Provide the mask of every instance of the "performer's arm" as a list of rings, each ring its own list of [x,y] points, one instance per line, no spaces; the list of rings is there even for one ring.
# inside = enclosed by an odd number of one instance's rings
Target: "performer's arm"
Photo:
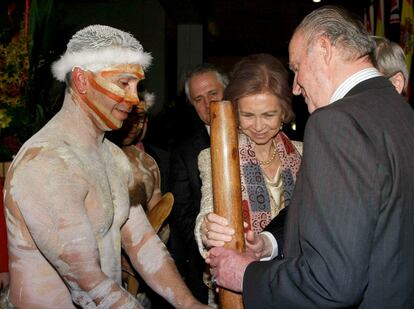
[[[201,308],[206,307],[197,302],[185,284],[177,270],[174,263],[165,246],[155,233],[148,220],[141,206],[131,206],[129,218],[122,228],[122,244],[124,249],[128,255],[135,268],[148,285],[156,292],[163,297],[176,308]]]
[[[99,203],[91,195],[92,186],[85,178],[82,171],[78,168],[76,162],[70,163],[68,158],[59,158],[56,152],[41,150],[31,150],[18,163],[18,168],[11,171],[10,190],[7,203],[16,203],[23,217],[25,223],[37,247],[53,266],[65,282],[71,292],[72,300],[77,304],[83,307],[93,304],[105,308],[120,308],[120,306],[128,304],[131,308],[141,308],[137,301],[133,298],[114,281],[107,276],[101,269],[97,243],[91,222],[94,218],[93,212],[101,213],[96,210],[86,209],[85,204]]]

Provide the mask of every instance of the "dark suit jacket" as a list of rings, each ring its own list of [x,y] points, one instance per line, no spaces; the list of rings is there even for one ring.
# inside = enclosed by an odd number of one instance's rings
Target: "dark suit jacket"
[[[168,246],[180,272],[193,294],[201,301],[207,303],[207,288],[202,280],[203,272],[205,269],[205,263],[198,250],[194,235],[195,221],[200,209],[201,191],[201,182],[198,167],[198,156],[201,151],[210,146],[210,138],[204,125],[200,125],[189,137],[181,141],[172,149],[170,157],[170,190],[173,194],[175,199],[170,221],[171,234]]]
[[[343,99],[315,111],[309,118],[305,131],[303,161],[290,206],[286,226],[285,259],[266,262],[255,262],[249,265],[243,278],[245,308],[414,308],[414,111],[385,78],[378,77],[363,82],[353,88]]]
[[[160,184],[161,186],[161,190],[162,194],[169,192],[169,162],[170,164],[169,152],[163,149],[144,142],[145,152],[147,152],[157,163],[158,167],[160,171],[161,182]]]
[[[284,256],[284,228],[286,220],[288,209],[290,207],[285,207],[285,208],[281,210],[277,216],[273,218],[270,222],[263,230],[272,233],[275,238],[278,245],[278,253],[277,258],[283,258]]]

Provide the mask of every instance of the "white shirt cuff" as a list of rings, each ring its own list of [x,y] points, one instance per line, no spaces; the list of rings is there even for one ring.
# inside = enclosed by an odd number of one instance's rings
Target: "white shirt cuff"
[[[261,258],[260,261],[268,261],[274,259],[278,254],[278,245],[276,240],[272,233],[271,233],[267,231],[264,231],[260,233],[265,236],[270,240],[272,248],[272,252],[270,256],[268,257]]]

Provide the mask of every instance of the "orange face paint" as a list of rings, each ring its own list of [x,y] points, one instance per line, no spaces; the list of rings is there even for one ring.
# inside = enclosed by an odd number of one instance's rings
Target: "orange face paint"
[[[100,72],[96,73],[94,78],[93,85],[97,90],[106,95],[110,97],[114,100],[118,102],[123,100],[131,105],[136,105],[140,102],[135,92],[131,91],[128,89],[124,90],[112,82],[113,78],[118,78],[124,76],[133,76],[137,79],[140,80],[144,79],[144,73],[140,65],[124,64],[115,66],[102,69]]]
[[[123,120],[122,121],[116,118],[111,112],[118,103],[120,105],[123,112],[130,110],[132,105],[139,105],[140,101],[138,97],[136,88],[132,88],[128,86],[122,89],[119,85],[123,79],[128,80],[140,80],[144,78],[144,73],[140,65],[125,64],[106,68],[96,73],[88,74],[88,79],[92,88],[96,90],[99,93],[108,98],[109,102],[105,102],[100,100],[96,100],[86,95],[82,96],[83,100],[110,129],[118,129],[122,126]],[[111,100],[113,103],[111,107],[109,103]]]
[[[145,78],[144,71],[143,71],[141,66],[139,65],[126,64],[123,64],[119,65],[102,69],[99,73],[100,73],[102,77],[107,78],[117,74],[121,74],[126,72],[130,73],[134,75],[140,80],[141,80]]]
[[[110,129],[115,130],[121,128],[122,124],[122,122],[117,119],[116,119],[109,113],[104,113],[106,112],[99,107],[103,106],[96,101],[92,100],[91,100],[86,96],[81,96],[83,100],[88,106],[88,107],[92,109],[96,114]]]

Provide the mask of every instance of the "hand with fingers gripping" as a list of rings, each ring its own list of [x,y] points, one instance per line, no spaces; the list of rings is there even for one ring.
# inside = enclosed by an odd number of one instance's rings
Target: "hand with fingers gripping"
[[[203,243],[206,248],[217,247],[222,247],[226,242],[230,242],[236,230],[228,226],[228,220],[212,212],[205,215],[201,227],[201,238]]]
[[[206,263],[210,265],[210,270],[214,282],[218,286],[226,288],[236,292],[242,292],[243,279],[244,273],[248,265],[256,260],[255,255],[251,252],[238,253],[234,250],[221,247],[216,247],[209,250],[206,260]]]
[[[219,247],[223,247],[226,243],[231,241],[235,232],[233,228],[228,225],[228,220],[212,212],[205,216],[201,225],[201,238],[203,243],[206,248]],[[246,247],[246,251],[250,252],[255,259],[257,260],[271,255],[272,251],[272,246],[268,238],[261,234],[256,234],[250,230],[245,233]],[[244,221],[244,227],[247,228],[248,224]]]

